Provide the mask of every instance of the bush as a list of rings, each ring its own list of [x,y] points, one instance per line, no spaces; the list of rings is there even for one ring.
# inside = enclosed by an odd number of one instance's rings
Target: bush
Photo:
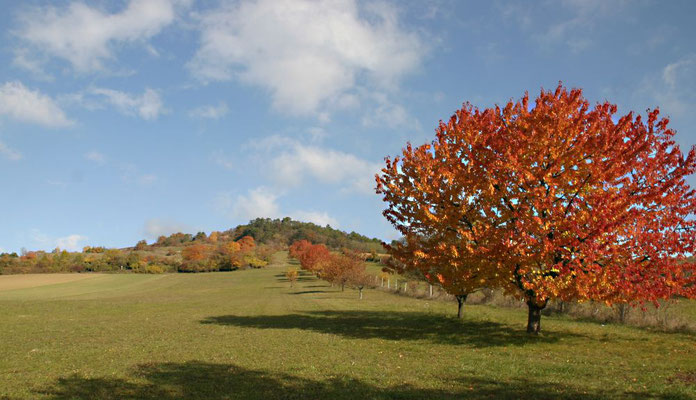
[[[145,272],[149,274],[161,274],[165,272],[166,270],[163,266],[157,265],[147,265],[145,268]]]

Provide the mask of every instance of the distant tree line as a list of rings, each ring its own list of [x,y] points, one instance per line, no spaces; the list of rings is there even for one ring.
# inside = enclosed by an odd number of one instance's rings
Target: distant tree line
[[[120,272],[143,273],[230,271],[243,268],[260,268],[266,266],[272,254],[280,249],[265,245],[257,245],[252,237],[245,236],[236,241],[215,232],[209,236],[202,234],[194,236],[176,233],[167,237],[161,237],[156,243],[149,245],[144,241],[140,241],[135,247],[122,249],[106,249],[102,247],[85,247],[82,252],[73,252],[57,249],[51,252],[39,251],[22,251],[19,255],[15,253],[0,253],[0,273],[6,274],[75,272]],[[171,244],[176,243],[176,246],[164,246],[164,243]],[[180,240],[187,236],[190,240]]]
[[[241,225],[229,232],[236,238],[244,236],[252,236],[258,243],[272,244],[286,248],[293,243],[304,239],[315,244],[322,244],[331,249],[337,250],[345,248],[364,253],[383,252],[382,241],[376,238],[369,238],[355,232],[347,233],[333,228],[328,225],[324,227],[311,223],[295,221],[288,217],[281,219],[258,218],[245,225]]]
[[[371,239],[354,232],[348,233],[331,228],[292,220],[288,218],[276,219],[259,218],[248,223],[225,231],[203,232],[193,234],[177,232],[167,236],[160,236],[152,245],[141,239],[132,248],[110,249],[99,246],[87,246],[80,252],[69,252],[58,248],[50,252],[24,250],[20,253],[0,253],[0,274],[79,272],[119,272],[142,273],[229,271],[246,268],[261,268],[268,264],[273,253],[286,249],[292,243],[299,240],[305,240],[334,249],[344,248],[356,252],[367,253],[374,259],[382,248],[379,239]]]

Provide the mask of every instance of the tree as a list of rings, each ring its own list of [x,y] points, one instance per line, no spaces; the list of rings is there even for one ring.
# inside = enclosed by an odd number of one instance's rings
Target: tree
[[[362,290],[365,286],[366,282],[365,261],[356,253],[352,252],[348,252],[343,254],[332,254],[325,263],[321,274],[321,278],[326,280],[341,287],[341,291],[344,291],[346,284],[352,284],[360,290],[360,298],[362,298]]]
[[[550,299],[603,301],[608,304],[652,302],[678,295],[696,297],[696,270],[683,260],[694,252],[696,221],[688,217],[696,212],[696,195],[684,179],[696,170],[696,148],[684,156],[675,142],[666,118],[660,119],[658,110],[649,110],[646,118],[629,113],[617,119],[616,106],[605,102],[591,108],[580,89],[566,90],[560,83],[555,91],[542,91],[531,108],[527,94],[520,101],[481,111],[466,103],[448,122],[440,122],[433,144],[405,148],[401,158],[389,159],[377,180],[377,190],[388,204],[384,214],[406,237],[405,243],[392,246],[389,252],[408,267],[442,274],[445,291],[448,280],[468,291],[477,286],[500,287],[525,300],[529,309],[527,332],[540,332],[540,313]]]
[[[240,251],[244,253],[250,252],[253,251],[256,246],[254,238],[251,236],[245,236],[236,241],[240,246]]]
[[[310,245],[306,250],[299,255],[299,260],[302,268],[316,274],[320,274],[325,264],[329,259],[330,254],[328,249],[322,244]]]
[[[373,287],[373,277],[366,273],[365,263],[357,257],[353,257],[353,261],[349,265],[351,266],[346,270],[344,271],[344,275],[348,284],[359,291],[359,299],[363,300],[363,290],[367,287]]]
[[[294,283],[297,279],[299,275],[299,271],[295,268],[289,268],[288,270],[287,268],[285,275],[288,280],[290,283],[290,287],[292,288]]]
[[[289,247],[289,253],[290,257],[294,258],[299,260],[300,255],[305,252],[308,248],[312,246],[310,242],[306,240],[300,240],[292,243]]]

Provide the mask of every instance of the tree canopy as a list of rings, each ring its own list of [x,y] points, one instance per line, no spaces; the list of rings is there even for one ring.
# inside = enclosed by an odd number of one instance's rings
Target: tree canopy
[[[685,156],[675,142],[667,118],[660,118],[658,110],[649,110],[645,118],[632,112],[617,118],[617,106],[606,102],[591,107],[579,89],[568,90],[559,84],[555,91],[542,91],[531,107],[528,94],[503,106],[480,110],[467,103],[446,122],[440,122],[434,142],[414,148],[409,144],[398,158],[387,158],[385,167],[377,178],[377,191],[388,205],[383,214],[406,238],[390,246],[390,253],[407,269],[416,269],[454,295],[466,294],[480,287],[500,287],[526,301],[530,311],[528,331],[539,332],[539,313],[550,299],[636,303],[678,296],[696,296],[696,275],[692,265],[683,261],[694,252],[696,196],[684,178],[696,171],[696,151],[693,147]]]

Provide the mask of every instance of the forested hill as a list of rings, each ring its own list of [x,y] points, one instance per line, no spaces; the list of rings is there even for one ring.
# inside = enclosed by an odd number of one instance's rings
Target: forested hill
[[[382,252],[383,250],[380,239],[370,238],[355,232],[348,233],[332,228],[328,224],[324,227],[311,223],[295,221],[287,217],[282,219],[258,218],[245,225],[241,225],[229,231],[236,239],[246,236],[251,236],[259,243],[274,245],[287,246],[298,240],[305,239],[316,244],[320,243],[334,249],[347,248],[367,252]]]

